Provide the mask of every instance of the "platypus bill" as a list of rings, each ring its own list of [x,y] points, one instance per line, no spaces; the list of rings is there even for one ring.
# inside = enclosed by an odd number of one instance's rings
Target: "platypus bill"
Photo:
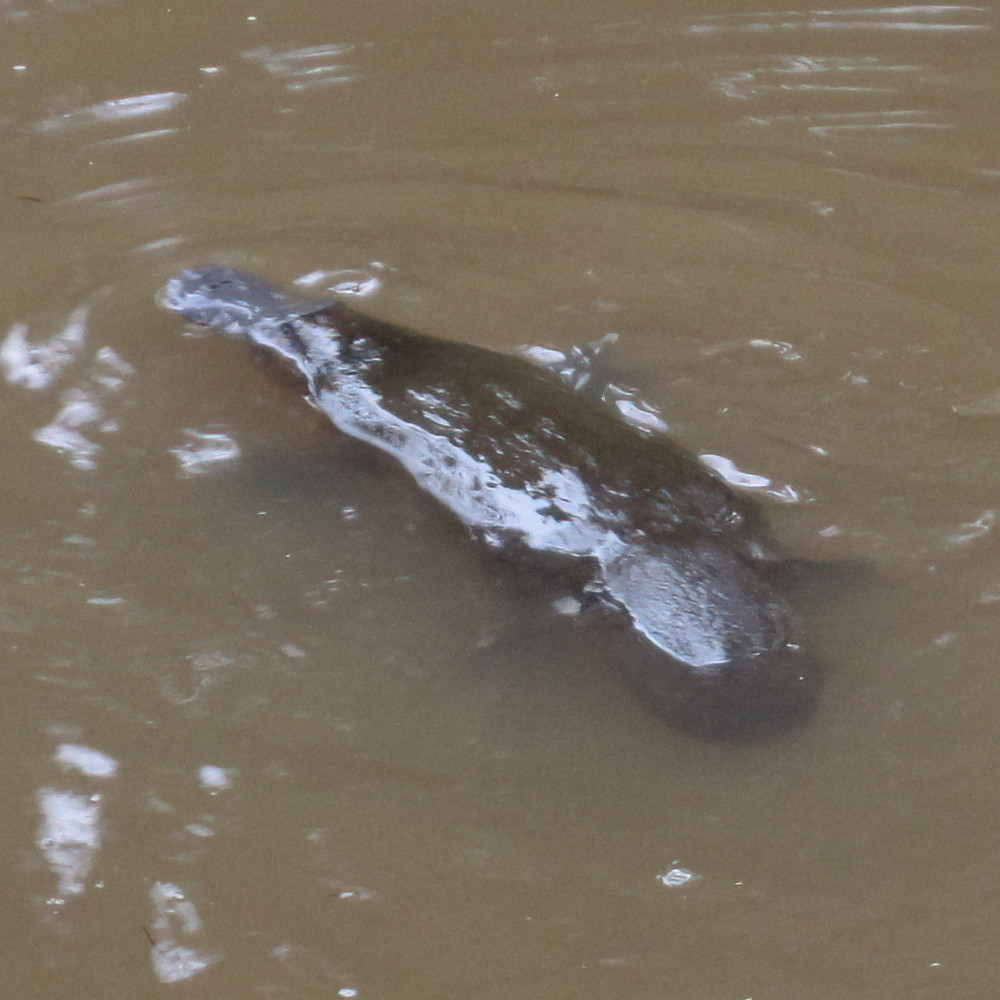
[[[640,697],[663,719],[691,734],[738,743],[778,733],[810,716],[820,687],[818,666],[795,638],[786,607],[766,579],[765,564],[775,558],[758,510],[669,437],[629,426],[610,408],[573,390],[558,376],[522,358],[430,336],[367,316],[342,303],[309,301],[289,296],[249,273],[220,265],[182,271],[165,285],[160,301],[190,323],[246,339],[280,356],[304,380],[308,398],[341,431],[392,455],[419,486],[446,507],[484,544],[516,554],[539,554],[579,597],[616,608],[624,634],[608,640],[609,653]]]

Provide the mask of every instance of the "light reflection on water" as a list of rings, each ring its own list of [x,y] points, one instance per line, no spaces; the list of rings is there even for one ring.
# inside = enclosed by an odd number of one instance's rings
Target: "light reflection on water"
[[[203,926],[197,907],[187,898],[183,889],[171,882],[155,882],[149,890],[151,917],[148,927],[152,967],[157,979],[163,983],[174,983],[189,979],[202,972],[219,959],[219,955],[205,952],[183,942],[198,938],[202,934]]]
[[[182,432],[187,439],[186,443],[170,450],[177,460],[183,475],[197,475],[213,470],[217,464],[233,461],[238,458],[241,452],[237,442],[231,434],[222,430],[197,430],[185,427]]]
[[[135,369],[112,348],[106,345],[98,348],[73,384],[58,393],[59,409],[50,422],[32,431],[35,440],[66,456],[71,465],[82,470],[93,470],[103,446],[92,436],[115,433],[120,427],[111,410],[124,392],[127,383],[135,374]],[[41,343],[32,343],[27,339],[28,327],[21,323],[13,325],[0,345],[0,362],[6,382],[34,391],[44,391],[80,360],[84,352],[90,305],[73,309],[60,331]],[[93,297],[103,298],[106,291]]]
[[[86,322],[90,307],[83,306],[72,311],[61,330],[45,341],[32,344],[27,337],[29,327],[23,323],[13,324],[0,346],[0,356],[4,377],[8,383],[35,390],[47,388],[69,365],[75,362],[83,347],[86,333]]]
[[[259,63],[273,76],[282,80],[289,91],[301,91],[355,82],[362,77],[356,66],[359,47],[351,43],[332,43],[322,45],[293,49],[277,49],[267,46],[241,53],[245,59]]]
[[[989,30],[991,8],[982,6],[917,4],[896,6],[792,11],[772,11],[729,13],[706,16],[690,23],[686,30],[693,34],[732,32],[757,33],[761,32],[807,30],[813,31],[978,32]]]
[[[68,109],[38,122],[35,127],[40,134],[64,133],[68,130],[85,129],[104,123],[124,121],[167,113],[177,108],[186,98],[186,94],[174,92],[164,92],[116,98],[90,105]]]
[[[70,897],[82,894],[101,846],[100,822],[101,814],[100,795],[86,795],[43,786],[37,793],[37,803],[41,819],[37,841],[38,846],[57,879],[56,896],[51,899],[53,903],[60,904]]]

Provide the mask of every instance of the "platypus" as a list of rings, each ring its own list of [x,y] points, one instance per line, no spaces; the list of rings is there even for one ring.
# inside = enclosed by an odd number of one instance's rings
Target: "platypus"
[[[730,487],[669,436],[627,424],[611,406],[578,392],[553,372],[522,357],[432,336],[363,314],[342,302],[306,300],[285,293],[250,272],[214,265],[185,270],[167,282],[159,301],[191,323],[252,342],[281,357],[304,382],[307,399],[341,431],[392,456],[419,487],[447,508],[481,545],[545,559],[536,562],[575,593],[584,611],[595,603],[611,610],[621,623],[619,641],[607,638],[609,653],[639,696],[662,718],[688,733],[737,743],[778,733],[810,716],[819,690],[819,668],[796,635],[787,606],[770,582],[768,568],[779,558],[756,505]]]

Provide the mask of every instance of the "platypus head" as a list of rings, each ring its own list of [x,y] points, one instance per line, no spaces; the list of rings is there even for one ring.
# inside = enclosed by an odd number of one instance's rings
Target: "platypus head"
[[[186,269],[166,283],[159,296],[160,305],[182,315],[185,321],[193,325],[212,328],[233,336],[252,337],[256,329],[282,323],[325,308],[329,302],[295,298],[284,293],[250,272],[222,265],[210,265],[202,267]]]

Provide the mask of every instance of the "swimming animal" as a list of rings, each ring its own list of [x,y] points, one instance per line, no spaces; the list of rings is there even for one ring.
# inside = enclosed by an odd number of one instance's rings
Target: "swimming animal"
[[[582,395],[553,372],[522,358],[431,336],[365,315],[342,303],[304,300],[287,294],[247,271],[215,265],[181,271],[161,291],[160,302],[192,324],[252,342],[283,359],[304,383],[307,397],[340,431],[391,455],[418,485],[450,511],[484,545],[543,566],[586,606],[603,605],[623,624],[608,650],[640,697],[667,722],[696,735],[735,743],[773,734],[805,719],[815,709],[820,669],[797,639],[787,607],[769,581],[769,568],[777,558],[757,507],[732,489],[666,434],[645,432],[625,422],[610,406]]]

